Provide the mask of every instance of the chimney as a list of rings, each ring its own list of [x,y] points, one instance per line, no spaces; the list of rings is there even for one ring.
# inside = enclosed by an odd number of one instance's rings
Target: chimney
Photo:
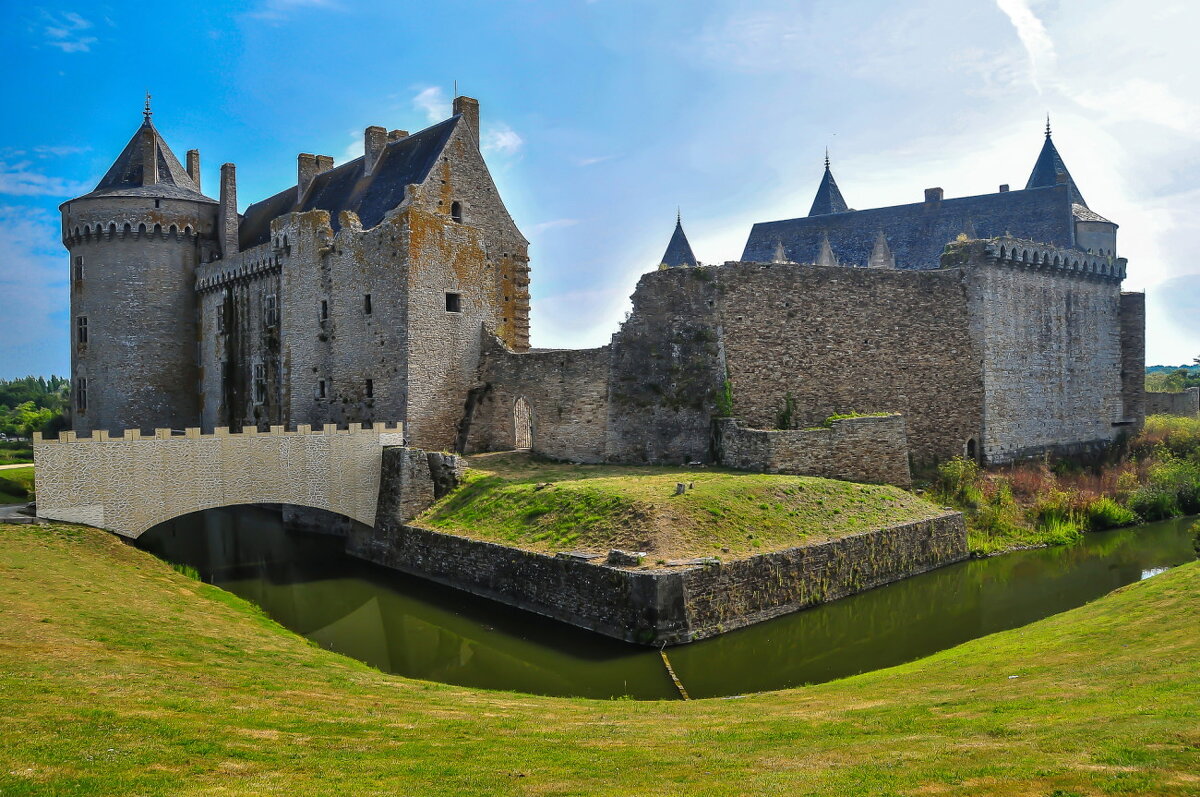
[[[364,176],[372,175],[387,142],[387,133],[385,128],[381,126],[370,126],[365,129],[364,138]]]
[[[479,114],[479,104],[477,100],[464,96],[457,96],[453,102],[453,113],[456,115],[461,115],[468,124],[470,129],[473,133],[475,142],[478,145],[480,141]]]
[[[297,202],[302,202],[314,178],[318,172],[317,159],[315,155],[304,153],[298,154],[297,165]]]
[[[925,189],[925,203],[939,202],[942,201],[944,193],[942,188],[938,187]]]
[[[317,174],[320,174],[333,168],[334,160],[331,156],[325,155],[316,155]]]
[[[393,130],[388,132],[387,136],[388,142],[399,141],[409,136],[409,132],[405,130]]]
[[[142,164],[143,168],[142,185],[155,185],[158,181],[158,156],[156,142],[156,134],[154,128],[149,125],[145,125],[142,130]]]
[[[200,185],[200,158],[198,149],[187,150],[186,156],[187,166],[187,172],[189,176],[199,189]]]
[[[221,166],[220,175],[220,187],[218,217],[218,234],[223,258],[228,258],[239,251],[239,221],[237,209],[236,184],[236,166],[232,163],[226,163]]]
[[[1010,188],[1009,184],[1001,184],[999,187],[999,192],[1002,193],[1009,192]]]

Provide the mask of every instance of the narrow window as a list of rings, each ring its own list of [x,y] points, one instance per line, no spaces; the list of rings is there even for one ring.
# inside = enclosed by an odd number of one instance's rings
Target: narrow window
[[[372,314],[373,310],[371,294],[365,294],[363,303],[364,313],[368,315]]]
[[[264,324],[267,328],[277,326],[278,320],[277,297],[274,293],[264,296]]]
[[[86,316],[79,316],[77,319],[77,342],[80,344],[84,344],[88,343],[88,320]]]
[[[87,379],[82,377],[77,379],[76,384],[76,409],[80,412],[85,412],[87,408]]]
[[[226,330],[226,307],[224,302],[216,307],[216,328],[219,333],[224,333]]]
[[[328,301],[324,299],[320,301],[319,310],[319,318],[322,323],[328,320],[329,314]]]
[[[446,312],[461,312],[461,294],[448,292],[446,295]]]
[[[975,439],[971,437],[966,444],[966,457],[971,460],[975,460],[977,457],[977,443]]]
[[[265,365],[260,363],[256,363],[253,368],[254,380],[254,404],[264,404],[266,400],[266,372]]]
[[[456,201],[451,204],[451,217],[454,222],[459,223],[463,222],[462,206],[460,202]]]
[[[161,200],[159,199],[155,199],[155,208],[160,208],[160,204]]]
[[[367,398],[374,398],[374,388],[373,379],[368,378],[365,382],[365,394]]]
[[[83,280],[84,272],[84,258],[81,256],[77,256],[74,260],[74,268],[73,277],[76,282]]]
[[[327,383],[325,379],[319,379],[317,383],[317,399],[327,399]]]

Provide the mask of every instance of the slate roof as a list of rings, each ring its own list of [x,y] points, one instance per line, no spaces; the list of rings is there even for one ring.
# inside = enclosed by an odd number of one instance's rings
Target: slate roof
[[[845,212],[849,209],[832,175],[828,161],[826,161],[825,170],[812,206],[808,215],[813,216]]]
[[[681,219],[677,216],[677,223],[667,248],[660,262],[670,267],[687,266],[697,266],[697,262],[681,224]]]
[[[139,196],[182,199],[216,204],[216,201],[204,195],[175,156],[150,120],[146,118],[94,190],[79,199],[109,196]],[[156,143],[158,183],[144,184],[146,154],[143,147],[142,134],[148,128],[153,131]]]
[[[1072,215],[1077,221],[1100,222],[1113,224],[1114,223],[1084,205],[1076,203],[1072,205]]]
[[[423,183],[441,153],[462,116],[457,115],[400,140],[387,143],[371,176],[364,175],[364,158],[360,157],[315,176],[301,204],[295,184],[265,200],[250,205],[240,221],[239,248],[244,250],[270,241],[270,221],[284,214],[318,209],[329,211],[335,232],[340,226],[338,215],[344,210],[356,212],[365,228],[376,227],[383,219],[384,215],[403,201],[406,185]]]
[[[1027,182],[1026,189],[1052,187],[1062,182],[1068,185],[1073,193],[1075,202],[1086,207],[1086,202],[1079,191],[1053,142],[1048,131],[1044,144]]]

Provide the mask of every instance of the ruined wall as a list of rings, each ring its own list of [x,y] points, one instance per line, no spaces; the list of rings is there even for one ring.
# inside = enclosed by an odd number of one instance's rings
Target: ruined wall
[[[1200,416],[1200,388],[1193,387],[1179,393],[1145,392],[1146,414],[1165,414],[1195,417]]]
[[[381,513],[375,529],[353,529],[347,540],[348,554],[629,642],[649,645],[678,644],[709,637],[965,559],[968,554],[964,521],[959,513],[865,533],[825,543],[733,561],[665,570],[633,570],[613,567],[567,555],[549,556],[403,524]]]
[[[1104,258],[1032,244],[1007,241],[1015,248],[999,254],[1006,241],[966,243],[955,256],[966,259],[973,330],[983,354],[984,408],[982,452],[987,462],[1003,462],[1048,451],[1081,452],[1103,447],[1115,438],[1125,417],[1121,375],[1122,366],[1120,282],[1124,266]]]
[[[860,482],[887,483],[907,487],[912,486],[904,417],[890,416],[856,418],[833,421],[828,428],[793,430],[762,430],[741,428],[734,419],[716,420],[718,461],[725,466],[748,471],[816,476]]]
[[[1120,306],[1121,388],[1124,420],[1127,426],[1141,426],[1146,415],[1145,370],[1145,293],[1124,293],[1120,294]]]
[[[979,350],[972,340],[961,270],[913,272],[822,267],[790,264],[739,264],[717,268],[718,298],[725,354],[734,397],[733,415],[751,428],[774,428],[790,393],[795,403],[792,427],[816,426],[833,413],[903,413],[913,458],[919,463],[963,453],[968,440],[978,436],[982,417],[982,382]]]
[[[509,450],[516,446],[514,409],[519,398],[524,398],[531,410],[532,451],[557,459],[591,463],[604,461],[608,413],[608,383],[611,347],[574,351],[544,351],[519,354],[507,350],[490,338],[480,365],[479,384],[470,397],[465,442],[465,451]]]
[[[72,422],[75,430],[171,427],[180,428],[199,423],[197,336],[193,275],[202,251],[212,243],[216,205],[196,201],[136,196],[73,200],[63,205],[63,241],[70,251],[71,314],[69,321],[73,377]],[[86,380],[87,408],[77,409],[80,380]],[[81,343],[78,330],[79,317],[87,318],[87,341]],[[82,279],[76,279],[77,268],[82,268]]]

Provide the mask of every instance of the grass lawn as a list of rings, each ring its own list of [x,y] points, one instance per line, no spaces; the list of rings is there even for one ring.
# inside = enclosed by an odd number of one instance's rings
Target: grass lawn
[[[277,625],[241,599],[183,576],[167,565],[101,531],[64,525],[0,527],[0,794],[279,794],[283,795],[592,794],[1077,795],[1110,794],[1194,795],[1200,791],[1200,636],[1196,633],[1200,564],[1193,563],[1123,589],[1089,605],[1013,631],[986,637],[913,663],[828,684],[737,699],[678,702],[589,701],[471,690],[389,676],[310,644]]]
[[[33,453],[31,443],[12,441],[0,441],[0,465],[18,463],[33,463]]]
[[[31,465],[27,467],[0,470],[0,504],[11,504],[31,501],[31,495],[34,488],[34,467]]]
[[[575,550],[603,553],[613,548],[648,552],[648,565],[660,559],[694,556],[736,557],[816,542],[885,526],[943,515],[947,511],[895,486],[861,484],[811,477],[748,473],[721,469],[569,464],[540,461],[526,454],[502,453],[470,456],[471,469],[463,486],[416,519],[416,525],[543,552]],[[695,485],[680,496],[675,494],[677,482]]]

